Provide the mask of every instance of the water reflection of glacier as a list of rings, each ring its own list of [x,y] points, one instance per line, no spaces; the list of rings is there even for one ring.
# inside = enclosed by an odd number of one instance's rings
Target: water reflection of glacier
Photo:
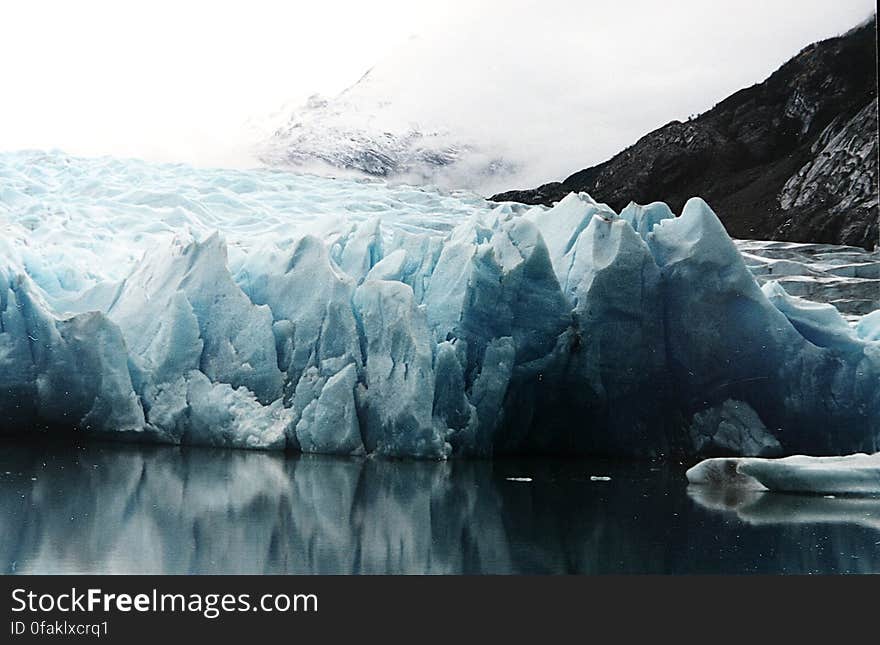
[[[682,470],[641,464],[569,460],[415,462],[301,457],[242,451],[222,451],[143,446],[90,445],[83,447],[0,444],[0,565],[6,573],[137,572],[155,573],[518,573],[880,572],[880,500],[818,499],[795,502],[777,495],[744,501],[689,499]],[[509,481],[528,476],[532,481]]]

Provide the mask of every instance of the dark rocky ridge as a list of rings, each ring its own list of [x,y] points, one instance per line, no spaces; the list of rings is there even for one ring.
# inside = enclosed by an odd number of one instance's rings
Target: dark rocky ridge
[[[491,200],[550,205],[571,192],[584,192],[620,211],[631,200],[641,203],[664,200],[678,213],[689,196],[700,195],[709,202],[733,237],[855,245],[870,249],[878,244],[878,142],[876,43],[875,18],[844,35],[809,45],[760,84],[738,91],[701,115],[686,122],[673,121],[652,132],[606,162],[577,172],[561,182],[550,183],[531,190],[515,190],[494,195]]]

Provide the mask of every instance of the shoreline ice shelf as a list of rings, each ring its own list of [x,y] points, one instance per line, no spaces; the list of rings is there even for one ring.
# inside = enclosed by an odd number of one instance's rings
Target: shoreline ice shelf
[[[0,154],[0,432],[78,432],[104,437],[322,453],[434,458],[505,453],[607,454],[624,456],[833,454],[876,451],[880,442],[880,317],[876,304],[880,257],[857,249],[732,241],[708,205],[694,197],[677,218],[664,204],[630,205],[618,214],[584,195],[571,194],[552,208],[489,204],[475,195],[360,181],[328,179],[269,170],[231,171],[31,152]],[[808,285],[836,283],[837,287],[806,287],[792,295],[793,277]]]

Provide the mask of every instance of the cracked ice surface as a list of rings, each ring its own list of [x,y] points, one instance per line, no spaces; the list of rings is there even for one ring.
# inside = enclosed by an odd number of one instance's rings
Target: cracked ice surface
[[[806,280],[827,264],[839,279],[872,280],[871,254],[834,263],[832,249],[784,249],[776,243],[749,243],[744,257],[705,202],[693,198],[677,218],[662,204],[626,207],[619,215],[585,195],[570,195],[552,209],[489,204],[474,195],[278,172],[212,170],[115,159],[76,159],[57,153],[0,154],[0,432],[77,431],[120,438],[315,452],[436,458],[515,452],[652,456],[666,454],[770,454],[875,451],[880,440],[880,355],[876,317],[790,295],[787,283],[769,279],[787,268]]]

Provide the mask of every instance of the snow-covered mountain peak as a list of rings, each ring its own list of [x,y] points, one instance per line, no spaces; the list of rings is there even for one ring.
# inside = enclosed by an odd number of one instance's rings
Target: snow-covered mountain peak
[[[384,74],[372,67],[356,83],[331,99],[314,93],[293,113],[276,120],[270,134],[264,138],[258,150],[258,157],[267,164],[333,175],[362,174],[404,183],[431,184],[448,187],[480,189],[488,185],[506,185],[517,169],[517,164],[507,159],[499,148],[452,127],[439,117],[427,115],[411,108],[412,98],[398,86],[394,73]]]

